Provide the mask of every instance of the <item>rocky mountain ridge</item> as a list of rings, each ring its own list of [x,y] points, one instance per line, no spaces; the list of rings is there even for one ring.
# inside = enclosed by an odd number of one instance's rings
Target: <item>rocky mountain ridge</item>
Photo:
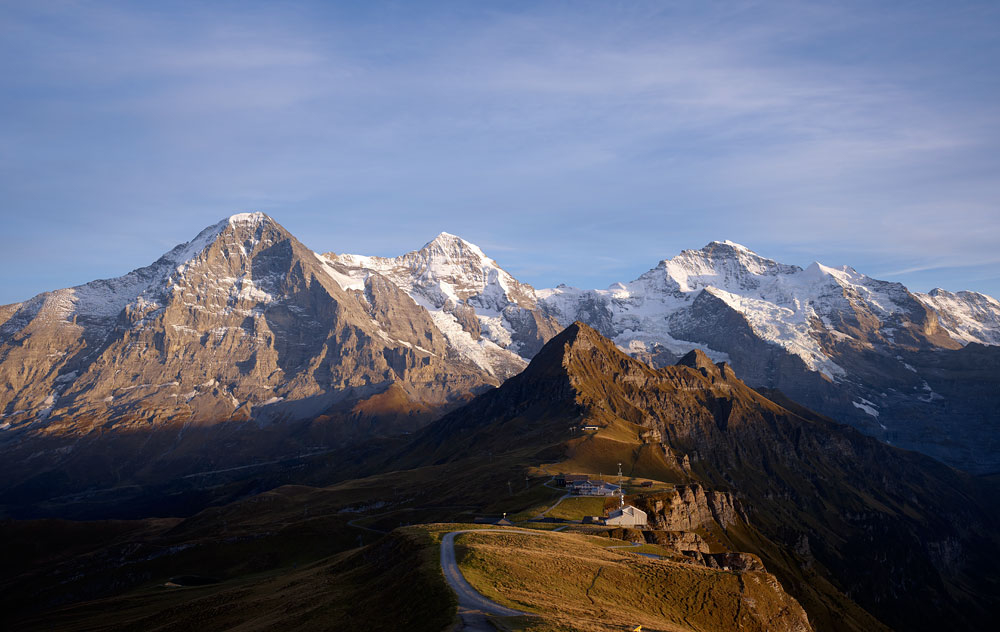
[[[739,376],[755,387],[780,390],[791,398],[892,444],[922,451],[955,466],[979,473],[1000,470],[1000,446],[993,430],[993,413],[1000,400],[995,388],[1000,371],[1000,302],[973,292],[913,294],[900,284],[875,280],[847,267],[833,268],[816,263],[804,269],[770,260],[732,242],[719,242],[666,259],[633,281],[602,290],[536,289],[515,279],[476,245],[444,232],[420,249],[394,258],[313,253],[263,213],[244,213],[215,224],[149,266],[120,277],[47,293],[0,310],[0,445],[26,433],[83,435],[99,424],[211,423],[252,420],[259,424],[343,414],[353,418],[392,417],[388,432],[410,431],[465,396],[516,374],[547,340],[575,319],[589,324],[637,358],[667,366],[694,348],[730,363]]]
[[[666,366],[694,347],[716,359],[729,361],[739,376],[754,386],[781,390],[793,399],[895,445],[922,451],[959,468],[988,473],[1000,467],[1000,448],[992,428],[992,408],[998,403],[992,386],[1000,377],[1000,348],[985,345],[997,340],[1000,302],[977,293],[950,294],[939,289],[927,295],[911,293],[901,284],[875,280],[848,267],[834,268],[815,263],[804,269],[771,261],[733,242],[715,242],[698,251],[685,251],[627,284],[616,284],[606,290],[583,291],[564,287],[539,292],[541,306],[564,325],[576,319],[591,324],[633,355]]]
[[[266,215],[238,214],[201,232],[197,238],[172,250],[152,265],[120,277],[44,294],[22,304],[6,307],[0,335],[0,392],[5,424],[13,428],[39,420],[88,417],[105,423],[132,417],[153,423],[173,418],[198,420],[300,418],[318,415],[339,401],[369,397],[397,384],[418,401],[441,404],[495,381],[459,358],[448,359],[447,341],[426,313],[380,275],[371,275],[358,285],[342,286],[340,267],[310,251]]]

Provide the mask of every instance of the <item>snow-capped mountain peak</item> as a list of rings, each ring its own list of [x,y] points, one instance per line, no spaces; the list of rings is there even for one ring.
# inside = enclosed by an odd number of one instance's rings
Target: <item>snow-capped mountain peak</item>
[[[235,238],[240,234],[247,233],[272,220],[262,213],[242,213],[227,218],[205,228],[192,240],[179,244],[148,266],[134,270],[120,277],[96,280],[77,286],[43,293],[25,302],[20,319],[7,323],[7,330],[16,327],[21,319],[33,318],[39,312],[50,314],[52,318],[68,322],[79,321],[106,327],[111,327],[115,319],[130,303],[141,302],[156,305],[157,300],[149,295],[173,284],[207,250],[228,232]],[[245,239],[231,239],[235,242],[242,242],[239,247],[245,250]]]
[[[396,257],[384,257],[327,253],[327,258],[348,266],[373,270],[389,277],[409,293],[415,293],[439,308],[449,301],[457,303],[464,302],[486,295],[504,294],[520,284],[477,246],[457,236],[442,232],[418,250]]]
[[[685,250],[673,258],[663,260],[654,268],[632,283],[641,282],[652,289],[674,294],[692,292],[711,287],[733,292],[760,287],[763,277],[800,273],[802,268],[782,264],[763,257],[742,245],[729,241],[714,241],[699,250]]]
[[[228,223],[232,225],[239,224],[250,224],[255,225],[267,221],[274,222],[269,216],[262,212],[257,211],[255,212],[243,212],[231,215],[228,219]]]
[[[815,262],[806,269],[768,259],[739,244],[729,241],[714,241],[699,250],[685,250],[673,258],[666,259],[631,283],[611,285],[608,289],[588,292],[567,288],[539,291],[543,304],[564,324],[579,319],[595,322],[623,348],[640,351],[658,346],[679,355],[700,347],[719,360],[726,355],[695,341],[695,305],[706,301],[703,294],[728,306],[745,319],[757,337],[783,347],[803,360],[808,367],[835,379],[845,373],[832,359],[817,328],[841,339],[864,335],[866,339],[882,335],[871,329],[876,318],[887,319],[920,311],[915,299],[900,285],[871,279],[847,266],[836,268]],[[847,325],[839,315],[845,313],[857,314]]]
[[[308,418],[394,387],[405,401],[434,407],[496,380],[449,353],[445,338],[425,311],[385,279],[351,278],[338,265],[312,252],[264,213],[243,213],[222,219],[160,257],[155,263],[122,276],[43,294],[25,303],[0,307],[0,414],[8,429],[26,430],[64,427],[85,433],[94,419],[119,424],[216,423],[252,419],[260,423]]]
[[[359,273],[366,271],[381,274],[389,279],[429,312],[456,351],[494,375],[509,375],[526,365],[525,357],[530,357],[556,330],[556,324],[538,313],[535,292],[531,286],[518,281],[474,244],[450,233],[442,232],[418,250],[392,258],[328,253],[327,258]]]
[[[476,245],[456,235],[442,231],[432,240],[426,243],[418,252],[425,252],[430,256],[443,257],[454,259],[478,259],[484,263],[488,263],[495,267],[499,266],[491,259]]]

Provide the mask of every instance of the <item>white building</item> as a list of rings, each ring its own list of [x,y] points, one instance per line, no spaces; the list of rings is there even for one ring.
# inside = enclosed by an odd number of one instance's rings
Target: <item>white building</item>
[[[643,511],[631,505],[624,505],[619,509],[611,513],[605,520],[605,524],[610,526],[633,527],[643,527],[647,526],[647,514]]]

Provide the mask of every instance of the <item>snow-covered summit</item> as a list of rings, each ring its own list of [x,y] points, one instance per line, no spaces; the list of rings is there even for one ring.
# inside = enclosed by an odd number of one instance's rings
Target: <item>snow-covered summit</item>
[[[213,245],[221,241],[220,250],[243,257],[259,238],[259,234],[265,226],[278,226],[271,218],[260,212],[233,214],[205,228],[192,240],[179,244],[164,254],[151,265],[139,268],[119,277],[95,280],[81,285],[43,293],[25,302],[19,314],[19,319],[9,323],[8,328],[17,327],[20,321],[32,318],[41,313],[66,322],[80,321],[95,325],[112,326],[115,319],[129,304],[142,303],[147,307],[161,302],[161,294],[177,283],[206,253]]]
[[[823,336],[817,334],[817,328],[832,331],[839,339],[863,336],[859,326],[844,326],[844,314],[850,314],[849,322],[884,323],[886,336],[892,336],[891,318],[912,313],[918,304],[902,285],[872,279],[846,266],[837,268],[815,263],[805,269],[768,259],[737,243],[717,240],[698,250],[686,250],[664,261],[632,282],[614,284],[606,290],[584,291],[563,286],[537,292],[543,306],[564,325],[578,319],[603,321],[603,330],[621,346],[635,352],[648,351],[658,345],[678,355],[700,347],[718,360],[726,355],[690,339],[695,300],[719,300],[744,317],[759,338],[781,346],[804,361],[808,367],[834,378],[845,374],[826,350]],[[877,330],[858,342],[868,344],[870,336],[883,335]]]
[[[760,286],[760,278],[800,272],[801,268],[782,264],[763,257],[744,246],[728,241],[714,241],[699,250],[685,250],[675,257],[661,261],[658,266],[641,277],[651,282],[660,277],[664,278],[667,288],[687,292],[711,286],[726,289],[751,288]]]
[[[476,245],[458,236],[445,232],[441,232],[433,239],[425,244],[418,252],[426,253],[427,256],[443,260],[474,259],[482,263],[498,267],[495,261],[490,258]]]
[[[494,375],[508,374],[520,370],[541,343],[538,331],[554,330],[554,323],[541,325],[537,318],[537,304],[533,287],[518,281],[476,245],[453,234],[442,232],[419,249],[396,257],[382,257],[328,253],[325,257],[354,270],[355,276],[363,271],[380,273],[407,293],[414,301],[428,310],[454,349]]]
[[[709,244],[716,244],[729,246],[735,249],[749,251],[750,249],[743,245],[733,241],[727,239],[723,240],[715,240]]]
[[[239,224],[258,224],[267,221],[274,221],[263,212],[256,211],[258,212],[244,212],[231,215],[228,219],[228,223],[232,225]]]
[[[442,232],[418,250],[396,257],[376,257],[348,254],[327,256],[343,264],[377,271],[388,276],[409,293],[415,293],[439,308],[449,301],[456,303],[472,302],[498,311],[511,302],[530,302],[532,298],[529,286],[519,283],[476,245],[450,233]]]

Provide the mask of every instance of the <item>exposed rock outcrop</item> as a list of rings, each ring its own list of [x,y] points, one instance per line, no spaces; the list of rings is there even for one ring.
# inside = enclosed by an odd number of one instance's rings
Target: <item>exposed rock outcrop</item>
[[[685,554],[692,552],[709,553],[711,549],[709,545],[699,534],[689,531],[680,531],[646,530],[643,534],[647,543],[661,545],[672,549],[681,554]]]

